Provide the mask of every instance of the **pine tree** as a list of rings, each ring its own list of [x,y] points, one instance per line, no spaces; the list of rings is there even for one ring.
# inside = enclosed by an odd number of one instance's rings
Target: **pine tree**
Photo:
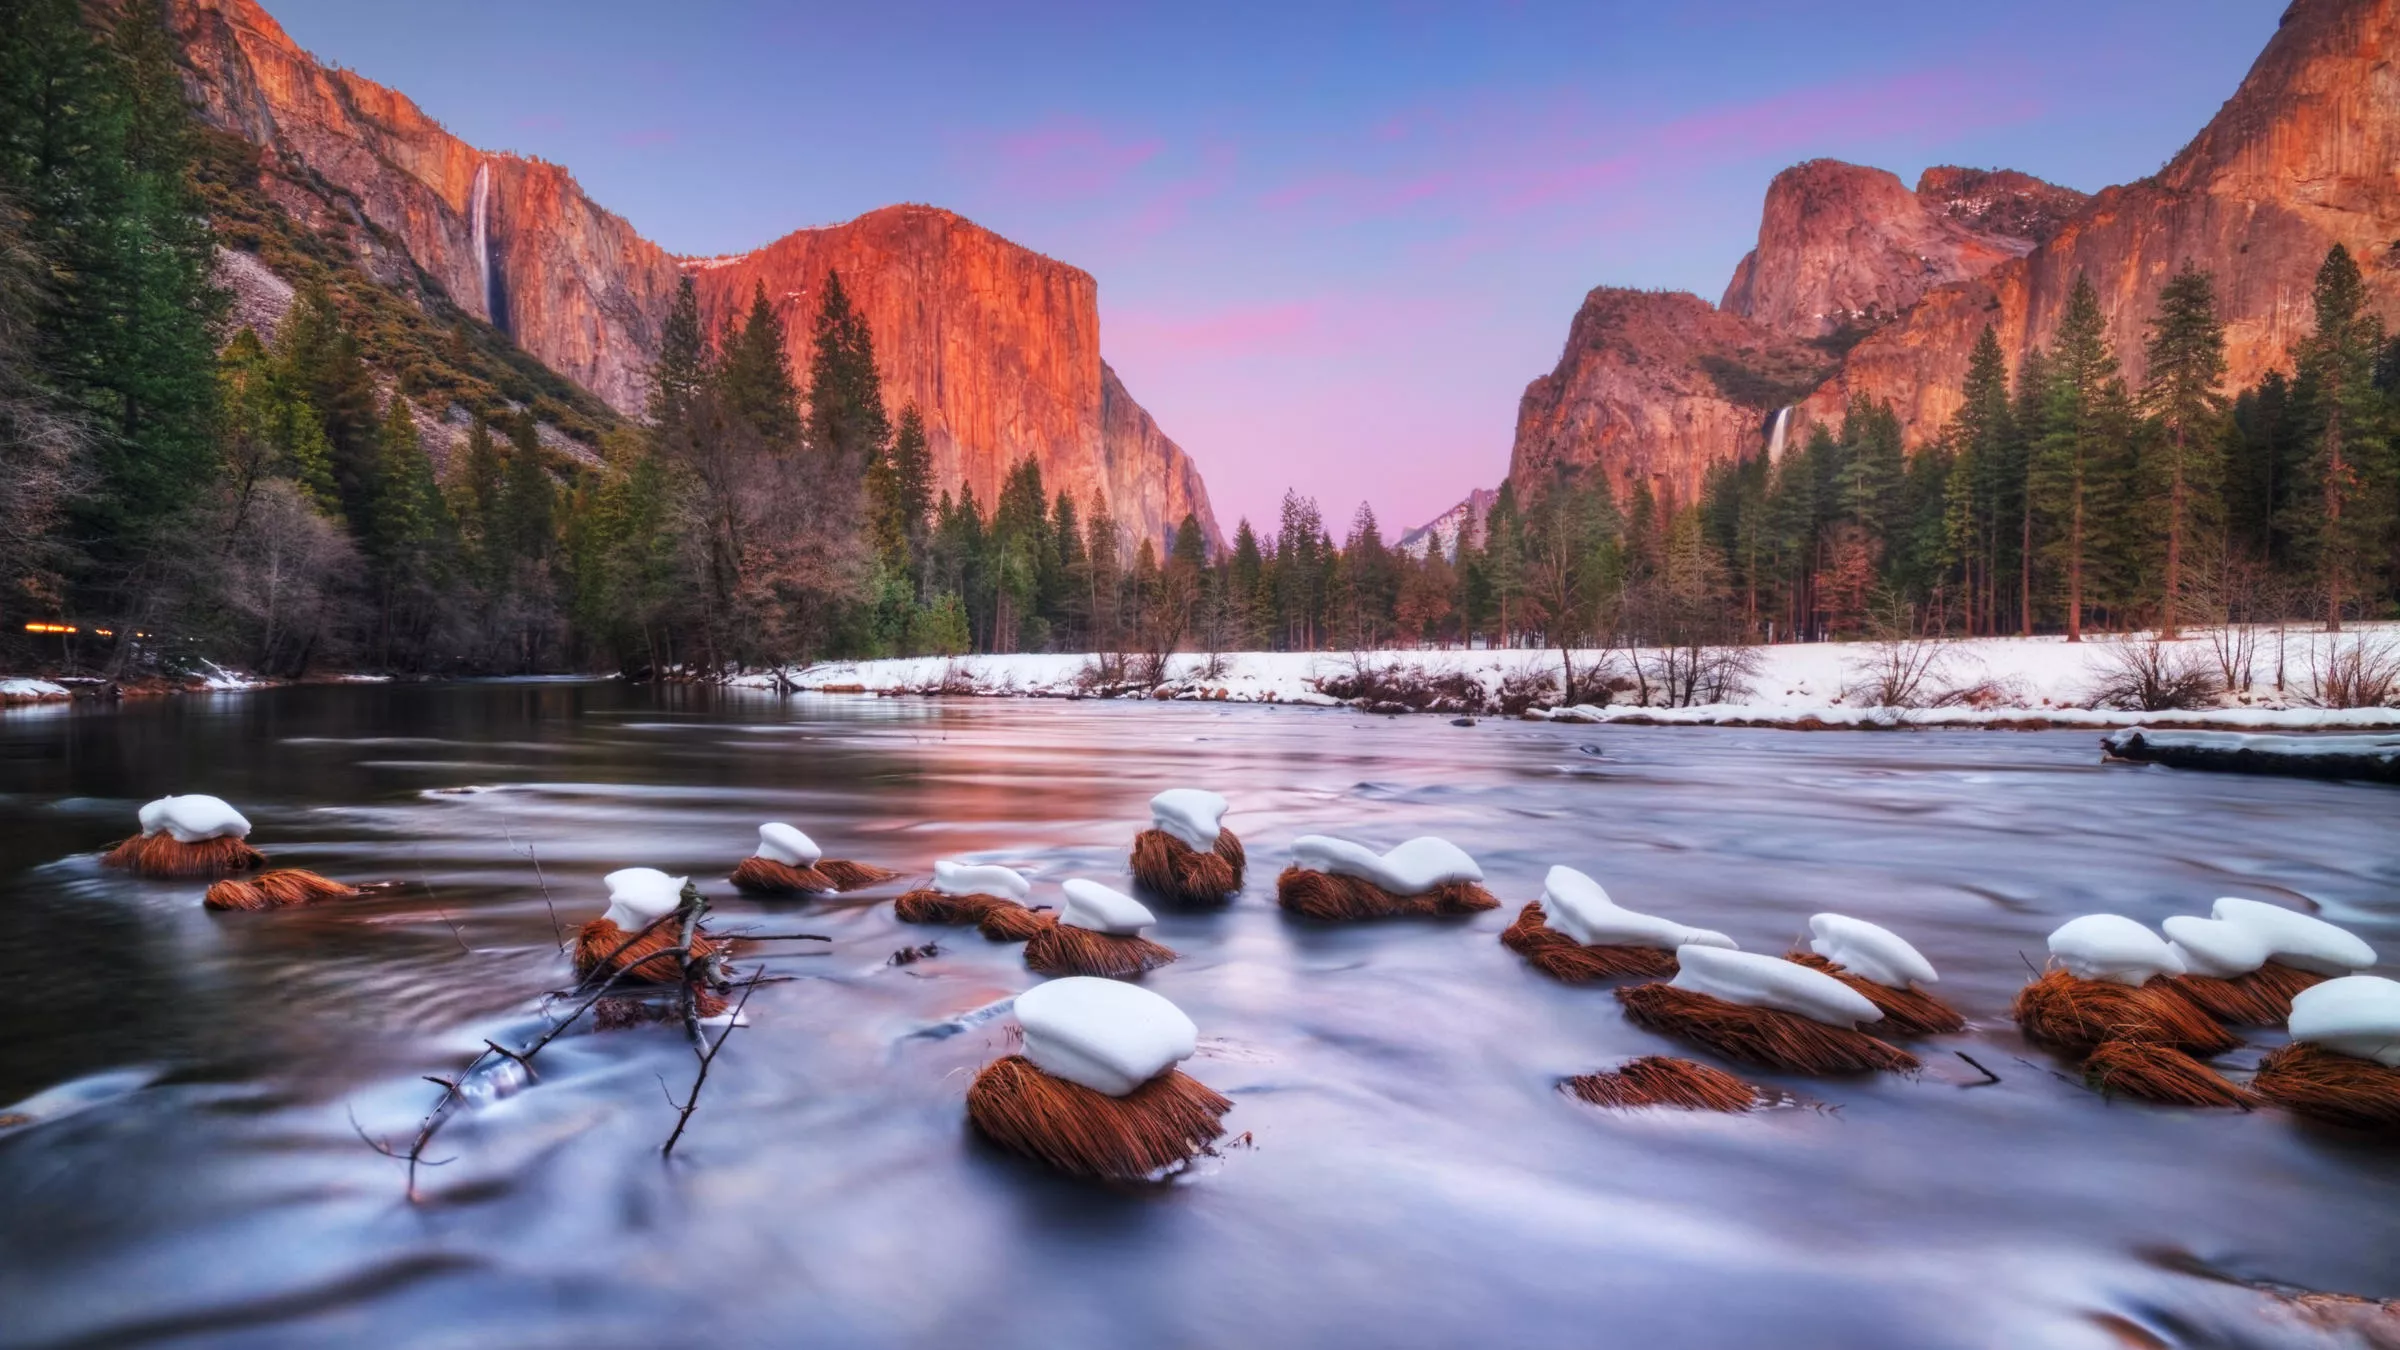
[[[752,301],[740,326],[727,328],[714,376],[728,413],[751,431],[772,454],[798,450],[802,437],[799,393],[788,362],[786,330],[768,300],[762,282],[755,286]],[[671,372],[676,380],[685,379],[686,371]]]
[[[2374,366],[2385,340],[2381,319],[2366,310],[2364,283],[2348,250],[2338,243],[2330,250],[2317,276],[2314,294],[2315,328],[2297,353],[2301,382],[2308,395],[2307,475],[2316,491],[2298,501],[2300,516],[2295,529],[2313,566],[2328,631],[2339,631],[2346,605],[2363,598],[2393,513],[2389,404],[2373,383]]]
[[[2107,340],[2104,316],[2088,278],[2079,275],[2048,358],[2048,384],[2043,403],[2043,431],[2035,450],[2031,479],[2038,515],[2047,531],[2046,550],[2064,576],[2064,612],[2068,641],[2080,641],[2086,602],[2086,586],[2096,546],[2110,526],[2113,480],[2127,450],[2126,399],[2115,353]]]
[[[867,479],[873,539],[887,566],[906,572],[923,549],[932,499],[930,454],[922,415],[913,402],[905,407],[887,453],[879,455],[870,463]]]
[[[659,358],[653,367],[646,412],[651,423],[663,436],[686,424],[712,375],[706,340],[702,328],[693,278],[687,273],[679,277],[676,295],[662,326]]]
[[[2008,453],[2010,407],[2006,363],[1993,328],[1986,324],[1972,350],[1960,409],[1948,435],[1956,458],[1946,494],[1945,534],[1948,556],[1961,569],[1970,632],[1997,633],[2001,577],[2009,574],[2007,563],[2014,532],[2003,528],[2015,520],[2013,496],[2022,491],[2022,471],[2012,473]]]
[[[2164,531],[2160,613],[2161,636],[2175,638],[2184,612],[2185,550],[2200,529],[2214,524],[2221,481],[2221,451],[2226,404],[2218,392],[2227,368],[2222,324],[2216,315],[2212,276],[2188,262],[2164,289],[2146,348],[2148,371],[2141,404],[2156,428],[2144,464],[2143,498],[2147,520]]]
[[[852,307],[837,272],[828,272],[814,328],[808,397],[807,443],[811,451],[847,472],[861,474],[883,454],[891,433],[875,362],[872,336],[864,317]]]

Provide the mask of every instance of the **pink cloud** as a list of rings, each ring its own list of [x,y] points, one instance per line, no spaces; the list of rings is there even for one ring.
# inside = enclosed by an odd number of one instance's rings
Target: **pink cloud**
[[[616,143],[624,147],[638,149],[651,148],[673,144],[677,139],[677,133],[669,130],[652,128],[619,133],[615,138]]]
[[[1031,197],[1092,197],[1106,194],[1162,152],[1164,142],[1154,137],[1120,140],[1086,118],[1057,118],[1029,130],[1002,135],[981,148],[1007,187]]]
[[[1173,357],[1201,354],[1253,354],[1270,347],[1288,347],[1320,326],[1325,306],[1315,299],[1230,306],[1199,314],[1174,315],[1142,310],[1112,310],[1103,323],[1113,350],[1136,347],[1156,356]]]

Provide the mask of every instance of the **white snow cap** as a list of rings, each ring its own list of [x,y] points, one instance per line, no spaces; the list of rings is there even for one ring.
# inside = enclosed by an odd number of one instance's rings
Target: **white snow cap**
[[[164,831],[181,843],[196,843],[219,837],[245,838],[252,828],[249,821],[222,799],[205,793],[165,797],[143,805],[138,814],[143,835],[148,836]]]
[[[1126,1095],[1195,1052],[1196,1025],[1165,997],[1130,983],[1091,977],[1068,977],[1048,981],[1016,997],[1015,1012],[1024,1032],[1023,1053],[1041,1071],[1116,1098]]]
[[[2236,897],[2216,899],[2211,910],[2214,919],[2238,924],[2257,936],[2273,960],[2304,970],[2327,975],[2342,975],[2374,966],[2378,955],[2368,943],[2341,927],[2309,915],[2262,902]]]
[[[2323,981],[2294,996],[2288,1025],[2293,1041],[2312,1043],[2333,1051],[2400,1068],[2400,982],[2376,976],[2352,975]]]
[[[1396,896],[1413,896],[1451,882],[1479,882],[1484,878],[1480,868],[1467,853],[1447,841],[1430,835],[1411,839],[1380,855],[1361,845],[1328,836],[1304,834],[1293,842],[1294,863],[1303,869],[1361,878]]]
[[[968,864],[949,861],[937,861],[934,868],[933,889],[944,895],[957,896],[985,894],[1022,902],[1030,896],[1030,884],[1022,874],[1005,866],[986,864]]]
[[[2168,943],[2142,924],[2121,915],[2099,914],[2078,917],[2059,927],[2048,938],[2049,951],[2075,978],[2106,981],[2138,987],[2157,974],[2185,974],[2185,965]]]
[[[2273,954],[2260,932],[2248,925],[2235,921],[2178,914],[2163,921],[2161,926],[2175,955],[2182,961],[2187,973],[2219,978],[2231,978],[2258,970]]]
[[[1112,935],[1135,935],[1143,928],[1156,922],[1154,914],[1136,899],[1105,885],[1084,879],[1071,879],[1061,883],[1067,899],[1058,919],[1061,924]]]
[[[760,825],[759,830],[760,843],[755,856],[794,867],[812,867],[822,856],[822,851],[807,835],[787,823],[775,822]]]
[[[1840,914],[1822,913],[1810,917],[1811,951],[1841,966],[1846,972],[1886,987],[1906,990],[1913,984],[1938,983],[1938,975],[1931,963],[1906,940],[1876,924]]]
[[[1580,943],[1637,946],[1671,950],[1686,945],[1733,949],[1738,945],[1723,933],[1697,928],[1619,907],[1596,881],[1578,870],[1564,866],[1552,866],[1546,877],[1542,902],[1552,923]]]
[[[686,878],[670,876],[654,868],[636,867],[610,872],[603,880],[610,893],[610,904],[603,917],[624,930],[637,931],[677,909]]]
[[[1780,1010],[1831,1025],[1849,1027],[1882,1019],[1882,1013],[1871,1001],[1828,974],[1776,957],[1699,945],[1687,945],[1676,949],[1679,971],[1671,986],[1713,996],[1736,1004]]]
[[[1153,825],[1196,851],[1206,851],[1213,848],[1222,829],[1221,820],[1228,807],[1227,800],[1219,794],[1201,789],[1178,788],[1159,792],[1150,802]]]

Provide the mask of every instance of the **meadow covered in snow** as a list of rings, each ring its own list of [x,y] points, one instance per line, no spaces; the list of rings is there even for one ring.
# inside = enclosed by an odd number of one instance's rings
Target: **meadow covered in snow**
[[[2071,642],[2056,636],[1633,650],[1477,649],[1138,655],[1045,653],[831,662],[735,677],[736,685],[838,694],[1152,698],[1356,707],[1378,712],[1495,713],[1565,721],[1882,728],[1908,726],[2193,726],[2291,729],[2400,727],[2400,625],[2376,625],[2337,634],[2267,627],[2197,630],[2169,643],[2144,634]]]

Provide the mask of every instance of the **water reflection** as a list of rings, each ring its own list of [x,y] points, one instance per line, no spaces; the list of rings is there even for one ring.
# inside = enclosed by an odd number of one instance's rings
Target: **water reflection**
[[[0,1137],[0,1343],[1227,1344],[2125,1345],[2129,1326],[2166,1344],[2317,1344],[2328,1334],[2239,1281],[2400,1296],[2400,1156],[2288,1120],[2106,1106],[2018,1041],[2002,1014],[2050,926],[2092,908],[2156,920],[2230,891],[2304,899],[2400,954],[2392,795],[2375,789],[2101,767],[2091,735],[1554,728],[1260,708],[806,698],[546,683],[298,689],[1,720],[0,1103],[49,1092],[39,1120]],[[1157,936],[1184,956],[1148,981],[1192,1013],[1206,1038],[1191,1072],[1234,1098],[1241,1144],[1166,1190],[1105,1191],[1052,1179],[976,1142],[962,1124],[966,1078],[1005,1044],[1004,1001],[1030,982],[1015,948],[898,924],[874,897],[803,906],[741,901],[720,880],[770,817],[798,821],[833,855],[920,869],[938,855],[1010,862],[1044,882],[1120,873],[1148,793],[1177,784],[1227,791],[1254,862],[1250,892],[1224,914],[1166,914]],[[1777,951],[1825,907],[1892,924],[1942,967],[1944,996],[1978,1023],[1915,1080],[1784,1084],[1802,1104],[1740,1119],[1605,1116],[1556,1095],[1554,1079],[1658,1048],[1601,993],[1541,981],[1493,939],[1556,861],[1590,870],[1620,899]],[[538,996],[564,979],[556,930],[600,907],[600,873],[634,863],[704,878],[731,924],[832,933],[830,953],[770,950],[749,961],[792,979],[759,990],[674,1166],[656,1159],[691,1059],[668,1030],[566,1039],[545,1053],[532,1090],[494,1090],[441,1136],[421,1207],[351,1129],[405,1137],[435,1092],[416,1075],[455,1070],[483,1040],[538,1030]],[[331,910],[209,916],[191,886],[104,875],[90,859],[150,796],[189,789],[235,800],[277,860],[407,886]],[[1440,832],[1478,853],[1508,909],[1470,921],[1324,930],[1286,924],[1266,898],[1291,837],[1316,830],[1388,844]],[[942,954],[899,968],[888,954],[930,938]],[[2004,1078],[1974,1090],[1954,1045]]]

